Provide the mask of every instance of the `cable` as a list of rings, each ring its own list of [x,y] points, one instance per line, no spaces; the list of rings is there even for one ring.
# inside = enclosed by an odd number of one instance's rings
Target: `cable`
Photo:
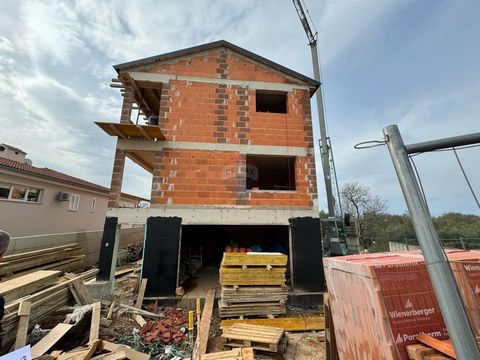
[[[480,210],[480,203],[475,193],[467,175],[460,160],[456,150],[454,146],[452,149],[457,161],[460,168],[462,172],[466,182],[478,207]]]
[[[415,163],[412,156],[408,155],[410,156],[408,156],[411,162],[414,169],[415,175],[417,180],[419,184],[423,199],[428,211],[429,212],[430,212],[424,189],[423,186],[423,184],[419,175],[419,173]]]
[[[387,143],[386,141],[372,140],[370,141],[361,142],[355,145],[354,146],[355,149],[366,149],[384,145]],[[371,145],[366,145],[368,144],[373,144]]]

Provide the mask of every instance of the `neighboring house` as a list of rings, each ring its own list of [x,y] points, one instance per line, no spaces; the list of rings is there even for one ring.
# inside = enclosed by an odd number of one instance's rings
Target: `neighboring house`
[[[50,169],[33,166],[23,150],[1,143],[0,148],[0,228],[10,233],[13,238],[36,237],[54,236],[60,234],[77,234],[102,231],[107,207],[109,189],[105,187]],[[122,193],[118,205],[122,207],[136,208],[140,202],[149,200]],[[37,247],[34,240],[30,240],[30,244],[17,245],[13,241],[12,246],[18,245],[21,249]],[[52,242],[63,242],[57,237]]]
[[[182,285],[188,276],[192,256],[196,256],[204,268],[212,266],[211,274],[216,275],[225,246],[261,249],[265,251],[283,251],[289,255],[290,284],[296,291],[319,292],[324,289],[313,136],[310,99],[320,85],[317,81],[225,41],[211,43],[114,66],[118,74],[113,87],[122,88],[123,101],[120,123],[96,122],[105,132],[118,138],[114,162],[106,224],[113,230],[104,234],[104,242],[114,241],[115,225],[147,224],[142,275],[148,278],[147,296],[170,296],[175,294],[175,288]],[[126,156],[152,174],[151,207],[144,209],[121,209],[121,189]],[[132,114],[132,108],[138,108],[148,119],[148,124],[140,123],[137,114]],[[106,266],[100,270],[99,281],[110,277]],[[106,247],[100,257],[110,258]]]

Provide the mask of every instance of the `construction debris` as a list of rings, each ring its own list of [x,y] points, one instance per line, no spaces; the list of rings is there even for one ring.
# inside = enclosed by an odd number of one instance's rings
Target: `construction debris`
[[[286,312],[285,304],[287,299],[287,288],[285,284],[286,280],[285,276],[288,257],[280,253],[239,253],[225,252],[223,258],[220,269],[220,282],[222,286],[221,298],[219,302],[219,315],[222,317],[228,317],[248,315],[257,315],[282,314]]]
[[[14,300],[6,303],[5,308],[5,315],[3,319],[0,323],[1,327],[0,338],[0,354],[8,351],[15,341],[15,337],[22,315],[19,315],[20,304],[26,301],[30,302],[29,329],[33,328],[35,324],[39,323],[49,317],[50,313],[64,306],[74,304],[74,299],[68,285],[74,281],[79,280],[83,281],[94,277],[98,270],[91,270],[78,275],[74,279],[58,278],[58,273],[53,276],[48,276],[49,281],[44,281],[41,289],[37,287],[31,294],[20,298],[13,296]],[[20,293],[25,293],[24,287],[30,288],[30,284],[26,284],[22,283],[14,289]],[[45,275],[43,271],[40,271],[40,275]],[[31,274],[35,276],[37,272]]]
[[[185,339],[186,327],[186,318],[182,309],[170,307],[164,308],[161,314],[162,319],[155,321],[149,321],[140,329],[140,336],[148,343],[158,341],[164,344],[168,344],[173,343],[177,344]]]

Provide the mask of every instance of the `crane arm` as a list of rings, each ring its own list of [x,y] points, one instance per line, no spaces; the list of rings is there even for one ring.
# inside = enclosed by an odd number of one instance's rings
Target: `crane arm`
[[[296,10],[309,41],[309,45],[311,46],[317,43],[317,33],[313,33],[313,32],[310,26],[304,10],[300,0],[292,0],[294,6]]]

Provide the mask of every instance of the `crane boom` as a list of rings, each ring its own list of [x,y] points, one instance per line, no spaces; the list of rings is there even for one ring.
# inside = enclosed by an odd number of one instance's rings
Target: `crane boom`
[[[319,122],[320,138],[320,152],[325,185],[329,217],[335,217],[335,205],[331,173],[330,160],[330,153],[327,139],[325,118],[323,100],[322,88],[321,83],[317,45],[317,33],[313,33],[300,0],[292,0],[308,39],[311,50],[314,76],[314,79],[318,81],[320,85],[316,92],[317,108]]]

